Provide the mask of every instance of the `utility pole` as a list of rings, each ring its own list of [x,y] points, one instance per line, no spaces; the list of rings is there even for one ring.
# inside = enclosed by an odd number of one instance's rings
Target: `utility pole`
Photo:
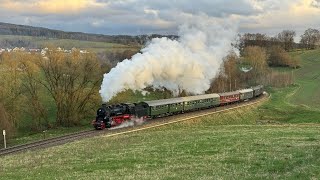
[[[230,84],[230,93],[232,90],[232,82],[231,73],[229,71],[230,82],[229,80]]]
[[[294,71],[293,73],[294,69],[292,69],[292,84],[294,84]]]
[[[6,132],[7,131],[3,130],[4,142],[4,147],[6,150]]]

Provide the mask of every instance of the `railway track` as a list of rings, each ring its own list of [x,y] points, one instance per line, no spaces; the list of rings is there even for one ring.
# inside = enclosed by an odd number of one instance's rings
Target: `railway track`
[[[238,108],[247,106],[254,105],[264,100],[267,95],[263,95],[263,96],[253,100],[245,102],[215,108],[211,109],[207,109],[199,111],[190,112],[173,116],[169,116],[153,119],[149,121],[140,126],[128,127],[121,128],[109,130],[103,130],[99,131],[95,130],[88,130],[66,135],[34,142],[25,144],[18,145],[6,148],[0,150],[0,156],[16,153],[24,151],[29,150],[54,146],[64,144],[70,142],[88,137],[91,137],[103,134],[105,134],[105,137],[110,137],[114,136],[143,130],[158,127],[180,122],[186,121],[192,119],[214,114]]]
[[[93,130],[89,130],[87,131],[83,131],[75,133],[57,137],[53,138],[46,139],[30,143],[18,145],[6,148],[7,149],[1,149],[0,152],[0,156],[11,154],[27,150],[36,149],[36,148],[52,146],[61,144],[83,138],[95,135],[101,134],[101,132]]]

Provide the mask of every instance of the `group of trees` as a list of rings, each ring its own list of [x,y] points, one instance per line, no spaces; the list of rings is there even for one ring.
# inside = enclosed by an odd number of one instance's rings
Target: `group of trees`
[[[27,127],[37,131],[54,125],[61,126],[71,126],[79,124],[81,120],[92,115],[95,111],[96,107],[96,102],[100,102],[100,96],[98,92],[100,88],[103,73],[101,64],[94,53],[82,54],[77,51],[68,54],[57,51],[54,48],[48,51],[47,57],[44,58],[37,54],[29,54],[20,52],[12,53],[3,53],[0,57],[0,115],[0,129],[5,129],[13,132],[20,127],[26,128],[26,123],[33,126]],[[48,122],[48,110],[56,109],[55,122]],[[23,121],[29,118],[31,122]]]
[[[299,59],[294,58],[287,53],[295,49],[299,49],[303,48],[308,49],[312,49],[316,47],[319,42],[319,34],[318,30],[312,29],[307,29],[301,37],[301,42],[300,44],[293,42],[297,32],[290,30],[284,30],[276,35],[275,37],[270,37],[265,34],[259,34],[261,33],[253,34],[247,33],[239,36],[239,40],[236,46],[239,50],[241,55],[245,55],[245,49],[248,47],[257,46],[262,48],[266,50],[267,54],[267,62],[269,66],[276,66],[298,68],[300,65]]]
[[[276,60],[281,59],[289,61],[287,64],[292,64],[291,67],[296,67],[299,63],[297,59],[291,58],[286,51],[279,46],[273,46],[274,50],[268,51],[266,48],[258,46],[248,46],[243,49],[243,55],[239,58],[235,53],[231,53],[224,59],[224,63],[221,67],[220,72],[213,82],[208,92],[212,93],[215,92],[224,92],[236,90],[243,88],[245,88],[259,84],[269,85],[277,87],[281,87],[286,86],[293,84],[293,74],[285,72],[280,72],[272,70],[271,66],[283,66],[282,61],[280,63]],[[270,62],[271,58],[275,60],[274,62]]]
[[[256,46],[263,47],[267,49],[271,48],[274,46],[278,46],[288,52],[293,50],[294,49],[314,49],[318,46],[320,45],[320,34],[319,30],[310,28],[308,28],[300,37],[300,42],[298,43],[295,42],[294,39],[296,35],[296,32],[292,30],[284,30],[276,35],[277,36],[272,37],[265,34],[257,33],[246,33],[242,35],[239,35],[239,41],[236,45],[237,47],[240,51],[242,53],[245,47],[252,46]]]
[[[296,32],[291,30],[284,30],[274,37],[270,37],[265,34],[259,34],[261,33],[253,34],[247,33],[239,36],[238,42],[235,46],[239,49],[241,57],[237,57],[234,52],[227,55],[221,68],[220,72],[213,82],[208,92],[223,92],[235,90],[261,84],[270,85],[280,87],[289,85],[293,83],[293,75],[290,73],[284,73],[273,71],[271,67],[279,67],[300,68],[300,60],[296,57],[292,57],[288,52],[303,46],[294,42]],[[309,47],[315,48],[317,40],[316,35],[317,31],[308,29],[300,38],[305,39],[306,34],[313,34],[313,42],[314,46]],[[311,40],[306,41],[311,43]]]
[[[65,53],[58,50],[52,46],[47,52],[45,58],[38,54],[32,54],[24,52],[3,52],[0,56],[0,129],[6,129],[11,136],[19,128],[26,129],[30,129],[34,131],[39,131],[54,126],[68,126],[79,125],[81,121],[90,117],[95,113],[97,102],[101,102],[99,91],[104,73],[109,71],[112,66],[124,59],[129,59],[137,52],[133,50],[115,51],[106,52],[98,54],[92,53],[83,54],[78,51],[72,51],[72,53]]]
[[[131,58],[134,54],[138,53],[138,50],[128,49],[121,51],[114,49],[114,50],[102,52],[99,52],[97,55],[101,62],[106,64],[110,67],[114,67],[118,64],[117,63],[122,61],[123,60],[127,59],[131,59]]]
[[[302,36],[301,34],[301,38],[300,42],[302,47],[308,49],[313,49],[317,48],[315,47],[320,45],[320,34],[319,30],[316,29],[312,29],[310,28],[306,30]]]
[[[298,68],[300,65],[300,60],[295,57],[290,56],[289,53],[279,46],[272,46],[272,47],[268,49],[268,62],[269,66],[278,67],[285,67]]]

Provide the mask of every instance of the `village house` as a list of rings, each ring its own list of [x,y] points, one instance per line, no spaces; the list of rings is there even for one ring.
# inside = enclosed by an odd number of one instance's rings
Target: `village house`
[[[6,49],[0,48],[0,54],[2,54],[5,50]]]
[[[6,51],[7,52],[26,52],[30,54],[33,53],[39,53],[43,56],[47,56],[46,55],[49,50],[50,49],[46,47],[42,49],[35,48],[25,49],[24,47],[18,48],[20,47],[16,47],[12,49],[8,48],[0,48],[0,54]],[[76,51],[80,50],[78,51],[82,54],[86,54],[90,52],[86,50],[85,49],[81,50],[74,47],[73,48],[69,50],[58,47],[57,50],[58,52],[71,53],[75,51]]]
[[[18,48],[20,47],[16,47],[11,50],[14,52],[24,52],[26,49],[24,47]]]

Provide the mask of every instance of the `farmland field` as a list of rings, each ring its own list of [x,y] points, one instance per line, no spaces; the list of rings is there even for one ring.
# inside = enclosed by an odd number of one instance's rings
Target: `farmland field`
[[[267,88],[272,97],[265,103],[255,107],[247,107],[206,117],[201,118],[186,122],[113,137],[102,136],[83,140],[64,145],[41,150],[3,157],[0,160],[0,176],[5,179],[112,179],[318,179],[320,175],[320,124],[319,97],[319,81],[317,77],[317,67],[320,67],[320,50],[294,52],[293,56],[300,56],[302,60],[302,68],[294,71],[296,84],[285,88]]]
[[[19,40],[29,42],[37,47],[45,47],[49,45],[51,45],[67,49],[70,49],[74,47],[76,48],[85,49],[91,50],[95,52],[108,51],[122,50],[127,49],[140,49],[140,47],[136,47],[120,44],[104,42],[83,41],[79,40],[65,39],[56,39],[41,37],[21,36],[4,35],[0,35],[0,41],[6,41],[4,40],[13,41]]]

